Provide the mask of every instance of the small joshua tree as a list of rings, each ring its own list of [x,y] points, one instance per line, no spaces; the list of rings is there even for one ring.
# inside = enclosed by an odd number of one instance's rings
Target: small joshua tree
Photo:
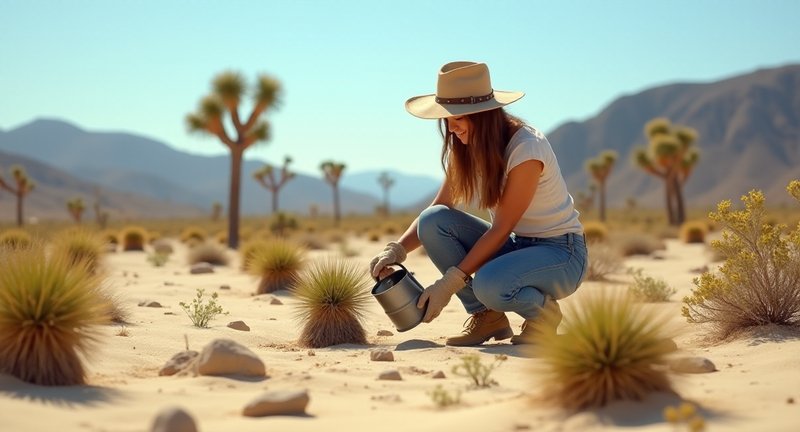
[[[1,172],[0,175],[0,187],[15,195],[17,199],[17,225],[22,226],[24,222],[23,213],[23,207],[24,199],[35,187],[35,183],[31,180],[22,166],[16,165],[11,167],[11,173],[14,183],[13,187],[3,179]]]
[[[323,172],[325,181],[330,184],[333,190],[334,222],[335,226],[339,227],[341,216],[339,190],[339,182],[346,167],[345,163],[338,163],[329,160],[324,162],[320,165],[320,168]]]
[[[608,150],[603,152],[597,157],[589,160],[586,164],[586,168],[596,184],[599,190],[599,217],[602,222],[606,222],[606,184],[608,177],[612,170],[618,155],[614,150]]]
[[[84,210],[86,208],[82,198],[77,197],[67,201],[67,209],[70,215],[76,223],[80,224]]]
[[[252,255],[245,260],[248,272],[261,278],[256,294],[270,293],[282,289],[290,289],[298,280],[300,271],[304,263],[304,254],[302,249],[284,240],[275,240],[261,243],[254,243],[255,249],[251,250]]]
[[[261,168],[253,173],[254,179],[265,188],[271,192],[272,200],[272,214],[277,214],[279,210],[279,193],[288,181],[294,178],[296,174],[290,171],[288,166],[293,160],[288,156],[286,156],[278,178],[275,177],[274,168],[270,165],[266,164]]]
[[[299,302],[296,316],[304,324],[298,344],[305,347],[320,348],[343,343],[366,344],[366,334],[361,322],[370,300],[369,288],[371,280],[364,269],[352,262],[331,258],[313,263],[292,290]]]
[[[223,205],[219,202],[215,201],[212,205],[212,209],[211,220],[215,222],[219,220],[221,216],[223,209]]]
[[[377,180],[384,192],[384,197],[382,209],[386,217],[390,216],[389,194],[389,190],[395,183],[395,179],[390,176],[388,172],[382,172]]]

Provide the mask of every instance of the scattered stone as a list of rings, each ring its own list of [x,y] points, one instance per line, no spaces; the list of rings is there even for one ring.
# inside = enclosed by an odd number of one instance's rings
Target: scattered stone
[[[183,351],[176,354],[163,366],[159,372],[159,376],[171,376],[187,368],[198,355],[197,351],[188,350],[190,351]]]
[[[164,281],[164,286],[174,286],[175,284],[174,282],[168,281]]]
[[[373,361],[388,361],[390,362],[394,360],[393,352],[383,349],[378,349],[370,351],[370,359]]]
[[[163,307],[159,302],[155,301],[146,300],[138,303],[138,306],[141,307],[162,308]]]
[[[231,289],[230,285],[222,285],[218,288],[221,290],[229,290]]]
[[[170,311],[168,312],[164,312],[164,315],[176,315],[176,313]]]
[[[662,254],[658,252],[657,252],[652,255],[652,259],[655,260],[664,260],[666,257]]]
[[[243,321],[239,320],[238,321],[234,321],[227,324],[227,327],[237,330],[244,331],[250,331],[250,327]]]
[[[214,273],[214,268],[210,263],[204,262],[198,262],[200,263],[193,264],[190,269],[190,274],[201,274]]]
[[[531,428],[532,427],[528,424],[523,424],[519,423],[514,425],[514,429],[515,431],[530,430]]]
[[[793,397],[789,397],[786,402],[788,403],[786,404],[794,404],[795,402],[794,398]]]
[[[316,355],[314,350],[309,350],[307,354],[309,356],[314,356]]]
[[[258,356],[246,347],[230,339],[216,339],[204,347],[198,358],[197,365],[197,372],[201,375],[238,375],[262,377],[266,375],[264,364]]]
[[[258,417],[274,415],[303,415],[310,399],[307,390],[300,391],[271,391],[263,393],[244,407],[243,412],[243,416],[254,417]]]
[[[709,267],[706,265],[703,266],[694,268],[693,268],[689,270],[690,273],[694,273],[701,274],[709,271]]]
[[[445,373],[443,371],[439,370],[434,373],[433,372],[432,378],[435,379],[445,379],[446,377]]]
[[[181,408],[177,407],[168,407],[159,412],[154,421],[151,428],[151,432],[197,432],[197,427],[194,418],[187,412]]]
[[[682,373],[706,373],[713,372],[717,370],[714,364],[709,359],[701,357],[685,357],[681,358],[678,358],[670,362],[670,369],[675,372]]]
[[[377,332],[377,336],[393,336],[393,334],[391,331],[385,330],[380,330]]]
[[[273,305],[283,305],[283,302],[279,299],[275,297],[272,297],[271,301],[270,299],[270,304]]]
[[[378,380],[402,380],[402,377],[398,370],[388,370],[381,372],[378,377]]]
[[[384,395],[377,395],[371,396],[371,398],[370,399],[374,401],[378,401],[390,403],[398,403],[402,402],[400,395],[394,394],[388,394]]]
[[[131,275],[135,278],[139,278],[139,277],[138,273],[135,272]]]

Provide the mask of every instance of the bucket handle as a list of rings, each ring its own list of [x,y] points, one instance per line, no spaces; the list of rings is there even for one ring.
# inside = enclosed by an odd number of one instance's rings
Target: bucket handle
[[[396,265],[400,266],[406,273],[410,275],[411,274],[406,267],[402,264],[398,262],[394,262],[396,263],[389,264],[385,267]],[[372,276],[373,279],[377,282],[381,281],[380,280],[379,278]]]

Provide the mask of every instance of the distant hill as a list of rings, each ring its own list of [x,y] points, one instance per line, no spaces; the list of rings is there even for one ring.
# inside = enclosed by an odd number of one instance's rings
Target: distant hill
[[[36,183],[35,189],[24,200],[24,215],[26,219],[68,219],[69,215],[66,209],[66,200],[78,197],[82,198],[87,208],[83,216],[86,221],[94,220],[92,206],[98,196],[102,210],[108,212],[111,218],[116,220],[125,219],[172,217],[194,217],[209,214],[207,210],[182,204],[154,199],[133,193],[117,191],[98,184],[84,181],[43,163],[17,155],[0,152],[0,171],[6,180],[10,180],[9,168],[16,164],[24,166],[28,174]],[[4,190],[0,190],[0,222],[16,221],[16,197]]]
[[[389,199],[391,208],[404,208],[416,204],[421,198],[437,191],[442,181],[430,176],[404,174],[394,170],[385,170],[395,182],[389,190]],[[365,171],[348,174],[341,179],[342,186],[353,190],[369,194],[380,198],[382,203],[384,191],[377,180],[383,171]]]
[[[643,125],[652,118],[661,116],[669,118],[672,122],[693,127],[699,131],[700,160],[686,186],[686,198],[690,205],[711,207],[724,198],[738,201],[739,196],[754,188],[763,189],[770,204],[792,201],[784,189],[791,178],[800,178],[800,64],[761,70],[712,83],[692,83],[665,85],[618,98],[592,118],[581,122],[568,122],[547,134],[557,156],[564,175],[573,194],[588,188],[588,179],[582,164],[605,149],[614,149],[621,155],[607,185],[610,204],[620,206],[627,197],[635,197],[641,204],[662,205],[663,184],[657,179],[646,174],[631,163],[633,148],[645,144]]]
[[[130,133],[87,132],[65,121],[40,119],[0,134],[0,150],[54,165],[64,171],[80,178],[120,190],[144,194],[154,198],[187,204],[208,209],[217,200],[226,206],[229,184],[229,156],[201,156],[178,151],[161,142]],[[306,212],[313,203],[322,212],[330,212],[332,207],[332,188],[319,178],[300,174],[281,191],[280,206],[283,211]],[[263,165],[264,161],[246,160],[243,165],[242,180],[242,210],[244,214],[266,214],[270,209],[270,193],[251,178],[251,174]],[[373,212],[380,200],[375,196],[342,188],[341,193],[342,213],[359,212]]]

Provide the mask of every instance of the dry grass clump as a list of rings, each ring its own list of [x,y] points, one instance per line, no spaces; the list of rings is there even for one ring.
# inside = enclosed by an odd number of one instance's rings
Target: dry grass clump
[[[100,236],[105,243],[110,245],[115,248],[119,245],[119,236],[117,231],[109,229],[101,231]]]
[[[744,210],[732,210],[730,200],[719,202],[716,212],[712,212],[709,217],[723,227],[721,240],[712,240],[712,247],[726,257],[718,273],[706,272],[694,281],[696,286],[691,295],[684,298],[683,314],[691,323],[711,323],[715,336],[725,338],[737,331],[752,327],[770,324],[800,326],[800,225],[786,236],[781,235],[786,226],[765,224],[764,196],[762,192],[754,190],[741,198],[745,206]],[[794,180],[786,190],[800,202],[800,181]]]
[[[685,243],[705,243],[705,238],[707,231],[707,224],[702,221],[686,221],[680,228],[680,239]]]
[[[368,240],[371,242],[379,242],[381,238],[381,234],[379,232],[375,231],[370,231],[368,234]]]
[[[587,243],[592,243],[603,242],[608,239],[608,228],[604,223],[596,221],[591,221],[583,223],[584,232],[586,239]]]
[[[99,235],[91,231],[84,229],[70,229],[61,232],[54,237],[53,244],[53,254],[63,254],[68,258],[70,262],[76,265],[81,262],[85,262],[88,269],[93,273],[97,272],[107,249],[107,245]]]
[[[640,268],[636,269],[629,269],[628,273],[632,275],[634,280],[633,284],[629,286],[629,291],[635,299],[644,302],[668,302],[671,296],[677,292],[674,288],[670,287],[663,279],[656,279],[651,276],[643,274],[643,269]]]
[[[270,293],[282,289],[290,289],[297,281],[305,260],[303,249],[294,244],[287,241],[279,239],[264,243],[261,247],[256,248],[248,262],[247,267],[248,272],[261,278],[256,294]]]
[[[96,326],[108,321],[107,306],[100,294],[100,288],[103,278],[91,273],[83,262],[74,265],[66,255],[58,254],[47,257],[41,244],[5,253],[0,264],[0,373],[7,373],[27,382],[43,385],[77,385],[85,383],[85,373],[81,358],[90,353],[97,340]]]
[[[190,243],[197,244],[205,242],[208,236],[206,231],[200,227],[194,226],[189,226],[184,228],[180,236],[180,241],[188,244]]]
[[[140,226],[126,226],[121,231],[119,236],[120,236],[123,251],[143,251],[147,241],[148,231]]]
[[[308,250],[323,250],[327,249],[327,245],[324,240],[317,235],[309,234],[303,234],[298,241],[298,243]]]
[[[32,242],[31,235],[22,229],[10,229],[0,233],[0,248],[6,248],[15,249],[26,248],[30,246]]]
[[[538,332],[536,345],[541,364],[538,369],[537,384],[542,386],[544,398],[566,409],[576,410],[603,406],[615,400],[639,400],[651,392],[671,391],[671,385],[666,365],[667,357],[674,349],[668,324],[670,320],[668,315],[659,314],[638,304],[628,295],[603,289],[585,294],[576,299],[575,308],[567,310],[562,325],[566,333],[558,336],[551,332]],[[551,318],[548,314],[553,312],[547,311],[544,319]]]
[[[615,233],[609,237],[609,243],[625,257],[635,255],[649,255],[658,250],[666,250],[665,242],[651,234],[646,233],[632,232],[625,232]]]
[[[299,340],[300,346],[318,348],[345,343],[360,344],[367,344],[366,333],[362,324],[370,299],[369,289],[372,281],[364,268],[356,263],[340,259],[330,258],[318,261],[311,265],[291,291],[299,301],[296,312],[297,317],[304,325]]]
[[[602,242],[592,242],[587,246],[588,250],[588,254],[587,279],[591,281],[596,281],[605,280],[608,275],[615,273],[621,272],[623,268],[623,257],[617,248],[609,244]]]
[[[205,262],[217,266],[224,266],[228,265],[230,258],[228,255],[226,248],[216,243],[206,241],[195,246],[188,251],[188,264],[195,264]]]
[[[245,271],[249,271],[250,266],[252,259],[255,255],[257,251],[266,249],[268,244],[267,240],[259,239],[252,239],[247,241],[240,247],[239,252],[241,259],[241,270]]]

